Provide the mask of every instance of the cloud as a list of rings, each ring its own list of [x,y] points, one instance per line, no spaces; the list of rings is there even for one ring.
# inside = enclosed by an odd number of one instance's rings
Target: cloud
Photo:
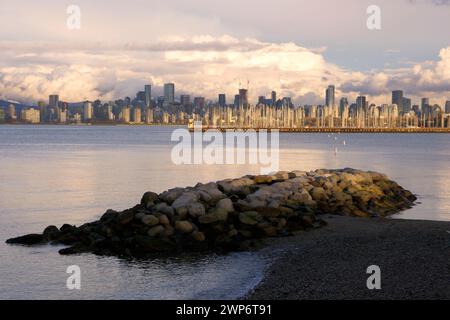
[[[430,4],[438,6],[446,5],[450,5],[450,0],[409,0],[407,1],[413,4],[416,4],[421,3]]]
[[[153,43],[111,43],[89,42],[82,43],[24,42],[2,41],[0,47],[0,98],[32,102],[46,98],[50,94],[58,93],[64,101],[80,101],[86,99],[110,100],[133,95],[147,83],[153,84],[155,89],[154,96],[160,95],[164,82],[175,81],[177,93],[188,93],[194,96],[204,96],[215,100],[218,93],[226,93],[230,103],[240,87],[249,85],[250,96],[254,102],[259,95],[269,95],[272,90],[276,90],[279,97],[291,96],[297,104],[323,103],[324,90],[330,84],[335,84],[338,96],[345,95],[352,99],[361,94],[369,95],[372,103],[389,103],[391,89],[402,89],[408,94],[418,99],[422,94],[437,99],[444,99],[450,90],[450,47],[440,50],[438,61],[427,61],[398,69],[373,70],[367,73],[353,71],[329,62],[324,57],[327,48],[310,49],[291,42],[279,43],[265,42],[252,38],[241,39],[227,35],[219,36],[200,35],[189,37],[176,37],[166,36]]]
[[[390,90],[399,89],[403,89],[406,94],[419,98],[421,96],[429,96],[442,100],[450,97],[450,47],[440,49],[439,61],[426,61],[422,63],[417,63],[408,68],[386,70],[372,72],[359,79],[351,79],[345,82],[341,86],[342,92],[360,92],[374,96],[387,95]]]

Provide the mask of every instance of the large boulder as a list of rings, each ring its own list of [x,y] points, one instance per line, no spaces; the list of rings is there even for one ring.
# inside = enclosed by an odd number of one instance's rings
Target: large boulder
[[[233,202],[228,198],[224,198],[226,199],[222,199],[217,202],[216,207],[218,209],[222,209],[228,212],[233,212],[234,210]]]
[[[259,223],[262,219],[262,217],[258,212],[254,211],[249,211],[245,212],[241,212],[239,215],[239,220],[242,224],[249,225],[255,225]]]
[[[147,208],[148,207],[153,206],[155,202],[158,198],[158,194],[149,191],[145,193],[144,194],[141,199],[141,205]]]
[[[194,229],[194,227],[192,223],[188,221],[182,220],[180,221],[176,221],[175,224],[175,230],[176,230],[182,233],[191,233]]]
[[[148,226],[153,226],[159,224],[159,218],[153,215],[144,215],[141,219],[142,223]]]
[[[202,224],[210,224],[218,222],[222,222],[227,221],[228,216],[228,212],[226,209],[222,208],[216,208],[212,210],[212,211],[205,215],[199,217],[198,221]]]
[[[204,205],[198,202],[193,202],[187,205],[189,206],[187,207],[189,215],[193,217],[199,217],[205,214],[205,209]]]

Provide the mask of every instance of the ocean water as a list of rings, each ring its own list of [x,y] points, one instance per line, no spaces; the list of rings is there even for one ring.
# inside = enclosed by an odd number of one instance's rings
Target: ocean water
[[[145,191],[161,192],[174,186],[185,186],[253,173],[260,173],[258,165],[174,165],[171,160],[171,150],[176,143],[169,140],[175,127],[118,126],[16,126],[2,125],[0,129],[0,299],[183,299],[223,299],[241,297],[260,280],[269,261],[268,256],[261,252],[246,252],[223,255],[200,255],[148,260],[125,260],[112,257],[99,257],[89,254],[73,256],[59,256],[57,247],[49,245],[33,247],[13,246],[3,243],[7,238],[34,232],[41,232],[47,225],[69,223],[78,225],[98,218],[109,208],[120,210],[133,206]],[[350,167],[383,172],[417,195],[419,203],[413,208],[398,214],[394,218],[437,220],[450,220],[450,135],[441,134],[280,134],[280,170],[310,170],[320,168],[337,168]],[[81,290],[67,290],[66,285],[68,265],[80,265],[82,275]]]

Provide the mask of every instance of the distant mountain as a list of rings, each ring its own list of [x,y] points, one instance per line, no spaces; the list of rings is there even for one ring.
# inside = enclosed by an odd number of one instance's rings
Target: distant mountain
[[[31,106],[32,105],[23,104],[19,102],[10,100],[0,100],[0,108],[6,109],[10,104],[12,104],[16,106],[16,110],[21,110],[22,108],[26,108]]]
[[[6,109],[10,104],[11,104],[15,105],[17,110],[21,110],[23,108],[34,107],[38,106],[36,105],[26,104],[11,100],[1,100],[0,98],[0,108]],[[69,109],[82,107],[83,106],[83,102],[74,102],[72,103],[68,103],[68,105]]]

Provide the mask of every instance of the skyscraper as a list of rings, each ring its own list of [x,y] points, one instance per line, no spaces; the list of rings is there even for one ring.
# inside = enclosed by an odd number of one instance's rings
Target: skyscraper
[[[38,105],[40,112],[40,122],[46,122],[48,119],[48,108],[45,102],[45,101],[40,100],[42,101],[38,101]]]
[[[429,113],[430,109],[429,111],[429,98],[422,98],[421,101],[421,108],[422,114],[426,114]]]
[[[226,106],[226,95],[224,94],[219,94],[218,96],[218,100],[219,106],[224,107]]]
[[[175,87],[174,83],[168,83],[164,84],[164,102],[166,105],[175,103],[174,102],[175,91]]]
[[[410,112],[412,108],[411,101],[411,99],[409,98],[403,97],[403,112],[406,113]]]
[[[198,109],[203,109],[205,106],[205,98],[203,97],[194,97],[194,102],[193,102],[195,107]]]
[[[339,108],[339,112],[342,113],[346,105],[347,107],[348,105],[348,101],[347,97],[342,97],[340,100]]]
[[[137,100],[145,103],[145,92],[143,91],[139,91],[138,93],[137,91],[136,98]]]
[[[449,113],[450,115],[450,100],[448,100],[447,102],[446,100],[445,109],[445,113]]]
[[[329,106],[334,106],[335,102],[335,87],[334,85],[330,85],[326,90],[326,94],[325,105],[331,107]]]
[[[367,104],[366,100],[366,96],[358,96],[356,101],[357,107],[358,110],[365,109],[366,109],[366,104]]]
[[[399,112],[404,112],[403,103],[403,91],[401,90],[396,90],[392,91],[392,104],[396,104],[398,108]]]
[[[258,104],[265,104],[266,102],[265,96],[259,96],[258,99]]]
[[[180,98],[180,103],[182,106],[186,106],[190,104],[190,95],[181,95]]]
[[[83,121],[88,121],[92,119],[93,117],[93,107],[91,102],[89,101],[85,101],[83,105]]]
[[[146,85],[144,86],[145,98],[144,103],[147,108],[150,107],[151,103],[151,85]]]
[[[272,91],[271,96],[272,101],[272,105],[273,107],[276,103],[277,97],[276,91]]]
[[[49,107],[57,107],[58,105],[59,100],[59,96],[57,95],[49,95]]]
[[[237,108],[239,107],[239,103],[240,97],[239,95],[235,95],[234,98],[234,107]]]
[[[247,107],[248,105],[248,90],[246,89],[239,89],[239,106],[242,106]]]

